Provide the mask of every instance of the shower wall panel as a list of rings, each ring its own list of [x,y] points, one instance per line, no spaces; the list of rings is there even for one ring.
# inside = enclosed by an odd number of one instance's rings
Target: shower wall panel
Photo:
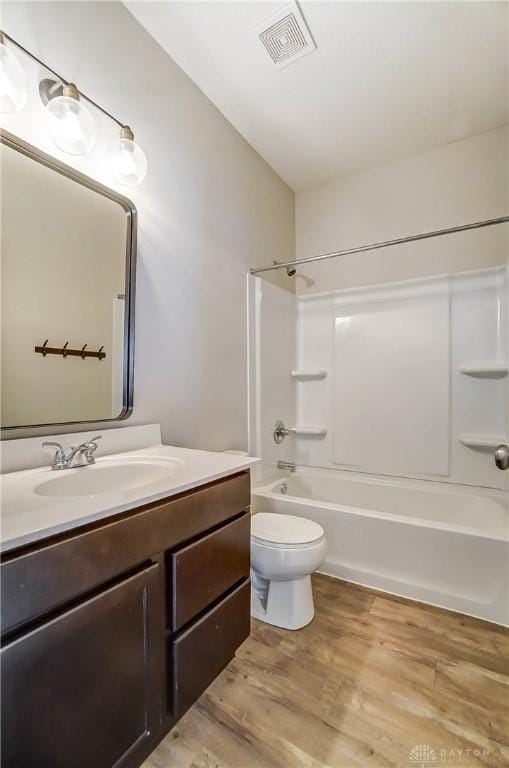
[[[505,488],[506,476],[495,468],[492,447],[470,446],[461,441],[470,437],[507,442],[508,376],[502,369],[499,375],[472,375],[462,370],[475,365],[507,364],[508,330],[507,303],[507,269],[500,267],[431,279],[423,279],[298,297],[297,367],[328,370],[325,379],[296,382],[297,423],[323,426],[328,430],[323,438],[303,438],[296,440],[296,459],[298,464],[372,474],[420,478],[492,488]]]
[[[450,310],[449,280],[445,278],[393,287],[338,296],[334,304],[333,403],[333,463],[346,469],[402,476],[423,474],[447,477],[449,473],[449,432]]]

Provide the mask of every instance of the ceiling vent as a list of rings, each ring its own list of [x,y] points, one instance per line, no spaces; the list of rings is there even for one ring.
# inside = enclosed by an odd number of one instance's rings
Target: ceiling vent
[[[286,5],[270,17],[266,19],[253,30],[253,34],[261,41],[276,68],[280,69],[292,63],[298,59],[312,52],[316,47],[307,25],[297,4],[293,2]]]

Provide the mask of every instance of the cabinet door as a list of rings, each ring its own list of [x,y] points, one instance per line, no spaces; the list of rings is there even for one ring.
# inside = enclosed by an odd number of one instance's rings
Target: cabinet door
[[[163,627],[159,627],[159,617],[164,615],[158,563],[152,565],[18,638],[2,649],[2,767],[8,768],[124,768],[139,765],[157,738],[161,720]]]

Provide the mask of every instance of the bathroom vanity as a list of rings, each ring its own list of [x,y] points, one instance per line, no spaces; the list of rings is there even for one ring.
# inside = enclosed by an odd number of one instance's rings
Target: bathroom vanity
[[[108,461],[145,461],[166,451],[178,456],[179,466],[170,480],[159,479],[130,492],[129,509],[112,513],[104,509],[113,499],[114,493],[73,500],[82,515],[71,523],[56,522],[56,509],[72,509],[73,499],[46,498],[46,519],[53,508],[51,527],[7,541],[1,563],[2,618],[2,691],[4,703],[2,721],[3,767],[29,766],[33,768],[132,768],[138,767],[170,728],[180,718],[231,659],[250,631],[250,478],[247,458],[155,446],[118,456],[99,458],[96,466],[55,473],[47,467],[3,475],[4,499],[18,493],[17,514],[23,519],[36,489],[50,477],[56,483],[83,477],[108,468]],[[83,515],[85,505],[103,510],[87,517]],[[193,487],[179,492],[186,481],[194,473]],[[161,497],[138,505],[133,499]],[[164,482],[173,489],[164,497]],[[40,496],[40,510],[44,510],[44,496]]]

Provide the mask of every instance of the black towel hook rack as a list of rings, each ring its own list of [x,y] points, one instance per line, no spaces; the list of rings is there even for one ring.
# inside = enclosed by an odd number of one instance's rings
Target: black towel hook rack
[[[35,353],[40,353],[45,357],[48,355],[61,355],[64,359],[68,357],[81,357],[83,360],[87,358],[94,358],[102,360],[106,357],[106,353],[104,351],[104,345],[102,345],[98,351],[88,350],[86,343],[79,349],[69,347],[70,342],[66,341],[63,347],[52,347],[48,346],[49,339],[46,339],[42,345],[36,345],[34,348]]]

